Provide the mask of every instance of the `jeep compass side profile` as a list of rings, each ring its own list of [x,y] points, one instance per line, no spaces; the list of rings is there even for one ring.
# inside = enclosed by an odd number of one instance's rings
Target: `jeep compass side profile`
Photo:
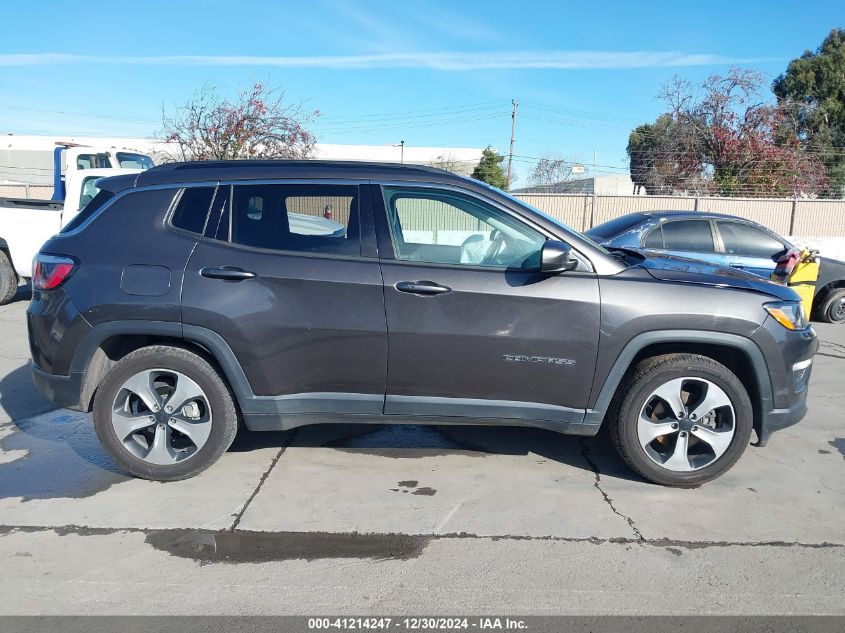
[[[801,420],[806,411],[807,388],[817,341],[794,291],[743,272],[693,261],[605,248],[501,191],[439,170],[416,166],[304,161],[227,161],[170,164],[98,181],[100,193],[63,231],[45,244],[36,259],[28,321],[34,380],[41,392],[61,406],[93,413],[94,426],[106,450],[133,475],[164,481],[192,477],[210,466],[229,448],[241,423],[249,430],[283,430],[314,423],[348,422],[522,425],[585,436],[594,435],[604,422],[621,457],[645,479],[667,485],[696,486],[727,471],[744,452],[753,431],[763,446],[773,431]]]

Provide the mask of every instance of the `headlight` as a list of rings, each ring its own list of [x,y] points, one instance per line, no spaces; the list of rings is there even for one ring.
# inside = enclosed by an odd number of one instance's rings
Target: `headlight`
[[[801,330],[806,329],[809,325],[802,303],[794,302],[776,302],[764,304],[764,309],[780,324],[790,330]]]

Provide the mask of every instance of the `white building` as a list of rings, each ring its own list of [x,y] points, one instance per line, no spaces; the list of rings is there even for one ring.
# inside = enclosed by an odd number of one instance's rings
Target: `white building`
[[[68,136],[34,136],[9,134],[0,138],[0,184],[52,185],[53,179],[53,151],[57,143],[67,143],[128,149],[150,154],[160,162],[168,159],[173,160],[174,152],[166,144],[143,138]],[[317,143],[314,158],[322,160],[341,160],[427,164],[449,163],[455,166],[459,172],[468,175],[479,161],[483,150],[478,148],[420,147],[408,145],[350,145]]]
[[[631,195],[635,194],[633,182],[629,174],[605,174],[593,177],[579,178],[561,182],[548,186],[531,186],[519,189],[514,192],[527,193],[557,193],[580,194],[613,195]]]

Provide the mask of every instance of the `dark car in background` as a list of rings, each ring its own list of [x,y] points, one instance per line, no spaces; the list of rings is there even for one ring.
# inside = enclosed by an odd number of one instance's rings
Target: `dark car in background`
[[[641,476],[664,485],[696,486],[725,472],[742,455],[754,431],[763,446],[773,432],[804,418],[811,365],[818,341],[795,292],[741,271],[696,262],[607,250],[498,189],[433,168],[359,163],[256,161],[167,164],[142,173],[99,180],[100,193],[61,233],[44,244],[36,260],[28,322],[34,384],[59,406],[93,412],[94,427],[103,445],[131,474],[164,481],[194,476],[214,463],[230,446],[238,430],[284,430],[315,423],[420,423],[530,426],[589,437],[606,424],[620,456]],[[326,230],[327,216],[342,228]]]
[[[778,259],[795,246],[786,239],[765,227],[749,220],[729,215],[688,211],[651,211],[628,214],[611,220],[588,230],[586,234],[606,247],[640,249],[701,260],[717,265],[730,266],[768,279],[774,270]],[[830,323],[845,323],[845,262],[822,257],[819,277],[815,290],[813,313],[819,320]]]

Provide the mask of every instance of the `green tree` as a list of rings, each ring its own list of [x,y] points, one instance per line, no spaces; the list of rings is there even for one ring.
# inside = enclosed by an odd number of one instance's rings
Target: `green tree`
[[[642,188],[648,195],[671,194],[677,191],[697,192],[706,185],[701,182],[702,160],[698,151],[691,126],[684,126],[676,122],[670,114],[663,114],[652,124],[644,124],[637,127],[630,133],[627,149],[630,161],[630,169],[632,181],[637,189]]]
[[[761,94],[765,84],[761,73],[732,67],[725,76],[712,75],[699,86],[677,77],[665,84],[660,95],[669,110],[652,124],[638,126],[629,137],[628,153],[631,160],[632,178],[649,193],[712,193],[728,196],[782,196],[817,195],[829,189],[826,167],[815,154],[802,148],[795,138],[781,133],[787,119],[783,108],[767,103]]]
[[[481,159],[475,168],[472,173],[472,177],[476,179],[503,190],[506,190],[508,186],[507,177],[501,165],[505,158],[489,146],[483,150]]]
[[[845,29],[833,29],[816,51],[806,51],[798,58],[790,62],[785,73],[775,80],[772,87],[774,93],[789,114],[786,125],[787,131],[794,136],[805,150],[817,154],[826,165],[830,183],[827,195],[838,197],[845,197]]]

